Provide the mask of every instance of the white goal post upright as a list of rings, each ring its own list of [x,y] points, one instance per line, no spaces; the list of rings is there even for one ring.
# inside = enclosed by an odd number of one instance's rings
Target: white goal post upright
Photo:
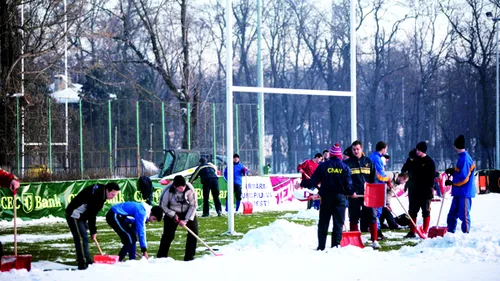
[[[238,92],[280,94],[305,95],[334,96],[342,96],[351,98],[351,141],[357,140],[356,95],[356,32],[355,28],[356,0],[350,0],[350,91],[338,91],[316,90],[297,89],[271,88],[261,87],[263,81],[258,81],[259,87],[233,86],[232,71],[232,57],[233,53],[232,46],[232,35],[233,31],[232,22],[232,0],[226,0],[226,25],[225,30],[226,62],[226,127],[227,133],[226,138],[227,148],[226,152],[227,172],[227,191],[228,213],[228,234],[235,234],[234,227],[234,207],[232,203],[234,200],[234,168],[232,164],[233,154],[233,93]],[[264,129],[264,118],[260,118],[261,136],[265,135]],[[264,148],[259,146],[259,155],[264,154],[260,152]],[[259,163],[263,163],[263,159],[259,159]],[[263,98],[258,101],[263,103]],[[258,59],[262,59],[259,54]],[[257,7],[260,8],[260,2]],[[263,105],[259,108],[263,109]],[[260,115],[263,116],[263,111]]]

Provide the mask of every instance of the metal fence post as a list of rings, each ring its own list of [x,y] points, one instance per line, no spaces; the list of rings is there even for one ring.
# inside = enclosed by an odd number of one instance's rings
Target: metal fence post
[[[80,142],[79,147],[80,145],[80,170],[81,178],[83,179],[84,170],[83,153],[83,136],[82,121],[83,123],[82,114],[82,102],[80,98],[79,103],[79,136]]]
[[[191,148],[191,116],[190,103],[187,103],[187,127],[188,131],[187,136],[188,140],[187,138],[188,150],[192,149]]]
[[[53,174],[52,157],[52,137],[51,130],[52,126],[51,119],[51,99],[52,98],[48,97],[48,143],[49,161],[49,169]]]
[[[113,177],[113,164],[112,137],[112,117],[111,104],[111,100],[108,100],[108,131],[109,137],[108,135],[109,143],[109,168],[110,176]]]
[[[212,160],[214,165],[217,166],[217,159],[216,155],[217,151],[216,146],[216,110],[215,103],[212,103],[212,112],[213,130],[213,160]]]
[[[137,157],[137,174],[138,178],[139,178],[141,174],[140,159],[140,139],[139,112],[139,101],[136,101],[136,133],[137,153],[136,151]]]

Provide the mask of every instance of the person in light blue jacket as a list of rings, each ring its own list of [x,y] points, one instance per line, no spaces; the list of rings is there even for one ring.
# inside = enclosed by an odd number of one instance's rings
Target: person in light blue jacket
[[[119,253],[119,261],[123,261],[127,253],[129,254],[129,260],[136,260],[136,242],[137,240],[136,233],[139,237],[139,243],[144,257],[148,258],[147,248],[146,229],[145,224],[149,222],[161,221],[163,214],[163,210],[158,206],[151,207],[151,206],[143,202],[125,202],[113,205],[106,215],[106,221],[119,236],[123,245]]]
[[[244,175],[248,175],[248,170],[244,165],[239,162],[239,156],[236,152],[233,156],[233,184],[234,184],[233,188],[236,200],[236,213],[239,209],[240,203],[241,203],[242,189],[242,179]],[[224,171],[224,177],[226,181],[228,180],[227,171],[227,166]],[[226,213],[228,210],[228,206],[227,197],[226,200]]]
[[[454,145],[455,149],[458,154],[458,159],[453,174],[453,181],[446,180],[446,185],[452,185],[452,193],[453,199],[447,219],[447,231],[453,234],[456,230],[457,222],[457,218],[462,221],[461,227],[462,233],[469,233],[471,224],[470,213],[472,200],[475,196],[476,192],[474,177],[475,165],[471,157],[465,149],[465,139],[463,135],[461,135],[455,140]]]

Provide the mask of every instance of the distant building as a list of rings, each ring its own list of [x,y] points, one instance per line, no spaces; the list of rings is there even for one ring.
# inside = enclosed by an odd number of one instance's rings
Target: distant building
[[[58,74],[54,76],[54,82],[49,87],[50,96],[58,103],[66,103],[66,101],[69,103],[79,103],[80,99],[79,93],[81,92],[82,84],[72,83],[66,79],[65,75]]]

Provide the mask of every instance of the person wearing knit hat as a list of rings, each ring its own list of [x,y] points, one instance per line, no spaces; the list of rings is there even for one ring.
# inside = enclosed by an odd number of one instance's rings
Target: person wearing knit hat
[[[434,182],[436,169],[433,159],[426,154],[427,150],[427,143],[423,141],[416,144],[416,152],[417,158],[414,160],[413,173],[410,178],[415,178],[414,185],[410,185],[408,189],[409,203],[409,214],[415,223],[420,210],[422,211],[423,223],[423,230],[426,235],[430,225],[430,217],[431,201],[434,196]],[[411,224],[409,233],[404,237],[409,238],[413,238],[417,236],[415,234],[416,230],[416,225]]]
[[[476,192],[475,185],[475,164],[468,152],[465,149],[465,139],[463,135],[460,135],[454,142],[455,149],[458,154],[458,159],[454,170],[452,183],[451,181],[452,189],[451,194],[453,197],[452,203],[447,218],[447,231],[453,234],[456,230],[457,224],[457,219],[462,220],[461,229],[463,233],[469,233],[471,221],[470,218],[470,213],[472,200],[475,196]]]
[[[342,149],[341,149],[339,144],[337,143],[335,143],[330,149],[330,157],[334,156],[340,158],[338,159],[342,159]]]
[[[461,136],[458,136],[454,142],[454,146],[458,149],[465,149],[465,139],[463,135],[459,135]]]
[[[345,212],[347,204],[346,194],[355,198],[358,197],[352,187],[351,171],[347,165],[341,160],[342,156],[342,151],[338,143],[330,149],[331,157],[326,161],[322,163],[318,166],[310,179],[301,180],[301,187],[315,187],[321,184],[318,194],[321,198],[319,211],[318,232],[318,245],[317,250],[325,250],[328,233],[330,219],[333,219],[333,226],[331,247],[339,247],[342,236],[342,228],[344,224],[345,216]]]

